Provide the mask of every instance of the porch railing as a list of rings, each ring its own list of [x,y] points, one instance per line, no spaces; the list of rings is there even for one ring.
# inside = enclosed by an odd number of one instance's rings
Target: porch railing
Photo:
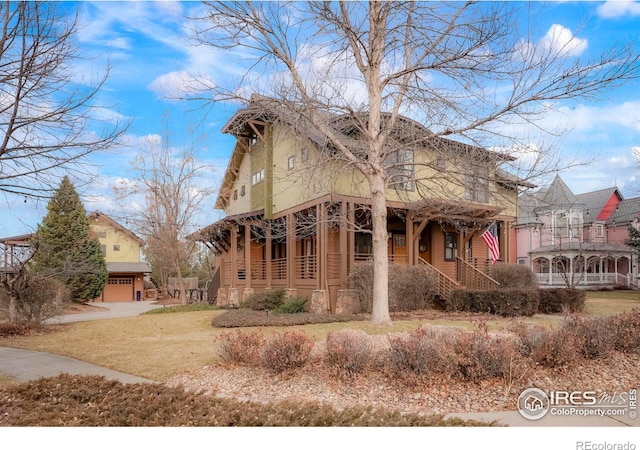
[[[392,264],[408,264],[408,259],[407,255],[388,255],[389,263]],[[373,261],[373,254],[363,253],[356,253],[354,258],[356,264],[360,263],[364,263]]]
[[[631,282],[630,278],[627,274],[613,273],[589,273],[587,274],[573,274],[575,281],[575,286],[581,287],[606,286],[630,286]],[[566,276],[571,277],[571,273],[567,275],[559,273],[537,273],[537,278],[540,286],[555,287],[567,287]]]
[[[294,268],[295,272],[295,279],[315,279],[317,275],[317,255],[308,255],[306,256],[295,256],[295,264]]]
[[[459,283],[467,288],[477,290],[490,290],[498,288],[500,284],[486,274],[460,258],[456,257],[457,265],[457,278]]]
[[[432,277],[437,280],[437,287],[438,295],[443,299],[448,299],[454,290],[459,287],[459,283],[458,283],[440,271],[422,258],[418,256],[418,263],[427,270],[427,273]]]

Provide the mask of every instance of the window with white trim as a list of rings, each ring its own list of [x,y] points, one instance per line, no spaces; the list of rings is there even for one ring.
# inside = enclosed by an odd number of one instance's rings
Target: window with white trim
[[[252,175],[252,184],[255,185],[263,181],[264,179],[264,168],[263,168],[259,170]]]

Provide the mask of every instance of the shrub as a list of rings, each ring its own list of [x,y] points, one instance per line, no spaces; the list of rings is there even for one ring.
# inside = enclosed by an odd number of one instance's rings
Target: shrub
[[[532,360],[536,363],[546,367],[560,367],[574,362],[580,359],[583,342],[580,336],[573,327],[564,325],[559,328],[554,330],[548,329],[543,338],[537,340],[536,345],[532,348],[530,356]]]
[[[64,304],[70,302],[71,299],[67,288],[64,283],[56,279],[37,276],[28,276],[23,280],[24,287],[16,293],[18,297],[15,303],[16,322],[29,322],[37,324],[51,318],[59,315],[63,313]],[[2,287],[0,287],[0,307],[7,315],[8,313],[10,298],[9,293]]]
[[[284,303],[273,310],[274,313],[281,314],[294,314],[301,313],[305,312],[306,304],[309,300],[305,297],[301,297],[297,296],[289,299]]]
[[[614,315],[609,318],[610,326],[614,332],[613,337],[613,345],[616,350],[627,353],[640,353],[640,309],[635,309],[631,311]]]
[[[301,331],[291,331],[287,332],[274,334],[267,342],[262,355],[262,362],[265,367],[277,373],[295,369],[304,365],[307,361],[310,353],[315,343],[314,339]]]
[[[277,314],[267,311],[256,311],[242,308],[235,310],[229,310],[213,318],[211,323],[215,327],[225,328],[246,327],[277,326],[290,326],[322,323],[345,322],[355,320],[353,315],[324,314],[308,313],[307,312],[295,314]]]
[[[539,312],[544,314],[567,313],[572,313],[582,312],[584,308],[586,296],[585,292],[581,290],[565,288],[557,288],[553,289],[539,289]]]
[[[473,332],[459,332],[455,334],[450,351],[450,356],[454,363],[455,369],[454,374],[466,381],[479,382],[483,380],[493,378],[506,377],[512,369],[511,364],[517,352],[514,340],[501,336],[496,336],[489,334],[485,322],[479,322]]]
[[[616,330],[611,327],[611,321],[609,317],[598,317],[587,319],[570,315],[563,324],[563,327],[573,332],[580,347],[581,353],[585,358],[590,359],[602,358],[608,356],[614,348],[614,339]]]
[[[266,341],[262,334],[258,332],[243,332],[237,331],[234,333],[221,333],[215,340],[218,344],[218,354],[221,359],[228,363],[233,363],[241,365],[252,365],[256,366],[260,364],[261,360],[261,351]]]
[[[251,294],[244,298],[241,307],[256,310],[272,310],[284,304],[286,299],[286,293],[284,289],[273,289]]]
[[[402,376],[408,373],[419,375],[423,375],[431,373],[450,373],[450,334],[445,332],[438,332],[430,328],[421,327],[405,335],[389,336],[389,364],[394,374]]]
[[[329,333],[326,339],[326,357],[328,364],[342,371],[344,374],[349,375],[362,372],[369,361],[371,350],[371,343],[369,335],[361,330],[343,329]]]
[[[478,291],[467,289],[454,290],[450,297],[446,300],[445,305],[447,311],[462,311],[494,314],[506,317],[525,316],[531,316],[538,312],[539,299],[538,290],[530,289],[506,289],[487,291]]]
[[[520,264],[511,264],[503,263],[491,267],[490,274],[491,278],[500,283],[500,288],[515,289],[519,289],[538,288],[538,283],[536,277],[532,270],[528,267]]]
[[[437,294],[437,281],[430,276],[424,267],[403,265],[390,265],[389,270],[389,308],[390,312],[411,311],[429,308]],[[371,263],[358,265],[347,279],[347,287],[357,291],[362,312],[371,313],[373,300],[373,267]]]

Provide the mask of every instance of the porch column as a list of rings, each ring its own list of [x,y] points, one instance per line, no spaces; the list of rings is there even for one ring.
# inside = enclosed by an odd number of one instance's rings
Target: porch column
[[[413,216],[408,213],[406,219],[406,236],[407,256],[407,261],[408,265],[415,265],[415,257],[416,253],[415,251],[416,247],[416,243],[414,240],[414,227]]]
[[[349,228],[347,234],[347,241],[348,255],[344,255],[348,258],[348,269],[345,274],[353,270],[355,266],[355,204],[352,202],[347,202],[346,206],[347,208],[347,225]]]
[[[327,276],[327,253],[328,249],[327,240],[327,212],[325,203],[321,203],[316,206],[317,215],[316,232],[316,247],[317,253],[316,257],[317,261],[316,274],[316,289],[323,289],[326,284]]]
[[[265,260],[266,268],[265,272],[267,287],[271,287],[272,283],[272,248],[271,227],[268,223],[265,228]]]
[[[342,287],[346,281],[346,279],[348,274],[350,253],[348,243],[348,234],[347,230],[349,225],[349,221],[347,217],[348,211],[348,206],[347,202],[342,201],[340,205],[341,210],[340,213],[340,227],[339,236],[340,246],[339,250],[340,256],[340,283]]]
[[[244,258],[245,280],[245,287],[251,287],[251,229],[250,224],[246,223],[244,229]]]
[[[553,276],[552,278],[553,272],[553,257],[549,258],[547,258],[549,261],[549,267],[548,284],[549,286],[553,286]]]
[[[295,271],[295,252],[296,246],[295,237],[296,239],[295,220],[293,214],[287,214],[286,222],[287,232],[286,250],[287,272],[287,287],[290,288],[294,287]]]
[[[237,246],[238,236],[237,225],[232,225],[231,227],[230,248],[231,258],[230,265],[231,263],[230,278],[230,287],[235,288],[237,285],[237,275],[238,271],[237,258]]]

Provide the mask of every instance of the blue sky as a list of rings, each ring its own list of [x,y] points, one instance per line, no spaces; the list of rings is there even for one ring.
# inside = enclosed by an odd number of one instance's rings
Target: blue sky
[[[123,148],[92,157],[97,182],[79,189],[87,211],[101,210],[126,224],[127,213],[114,200],[113,187],[133,176],[129,163],[136,150],[145,146],[148,139],[157,140],[163,135],[163,116],[169,114],[170,145],[190,144],[192,140],[187,130],[195,124],[200,124],[197,133],[204,137],[197,141],[198,157],[215,168],[210,174],[210,188],[217,189],[233,146],[234,138],[221,134],[220,129],[239,105],[219,104],[206,117],[191,104],[172,99],[181,87],[200,77],[218,82],[233,75],[233,62],[219,52],[191,45],[185,16],[194,8],[201,7],[198,2],[120,2],[79,2],[81,28],[77,36],[79,48],[87,57],[76,69],[79,74],[98,74],[109,60],[112,67],[109,79],[100,98],[108,107],[104,115],[131,120]],[[593,164],[562,172],[561,176],[576,194],[617,185],[626,198],[640,196],[640,167],[634,156],[634,151],[640,155],[640,83],[635,82],[608,94],[599,102],[564,105],[547,119],[550,123],[567,120],[573,130],[557,142],[558,147],[583,159],[596,158]],[[530,18],[542,32],[554,29],[576,40],[582,56],[593,54],[615,41],[629,40],[640,48],[640,2],[613,1],[609,2],[556,2],[546,6],[544,14]],[[31,232],[46,213],[46,202],[10,197],[0,197],[0,236],[11,236]],[[217,220],[221,213],[212,209],[215,195],[208,200],[203,212],[192,225],[196,228]]]

